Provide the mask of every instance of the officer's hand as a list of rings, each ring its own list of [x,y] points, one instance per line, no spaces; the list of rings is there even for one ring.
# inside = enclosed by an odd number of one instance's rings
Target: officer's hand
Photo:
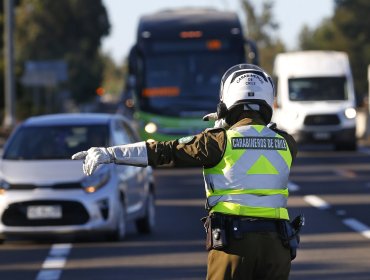
[[[225,119],[218,119],[217,114],[218,113],[210,113],[204,116],[203,115],[203,120],[206,121],[215,121],[214,128],[227,128],[230,126],[226,123]]]
[[[203,121],[206,121],[217,120],[217,113],[210,113],[204,116],[203,117]]]
[[[83,160],[83,171],[85,175],[91,175],[96,169],[100,164],[104,164],[114,162],[114,157],[113,155],[109,153],[108,149],[103,147],[93,147],[86,151],[82,151],[77,153],[72,156],[72,160]]]

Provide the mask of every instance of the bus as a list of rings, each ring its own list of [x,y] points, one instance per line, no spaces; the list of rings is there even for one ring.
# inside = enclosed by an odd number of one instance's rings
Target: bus
[[[161,141],[170,140],[198,133],[211,125],[202,120],[202,116],[215,111],[219,98],[220,79],[225,71],[233,65],[246,62],[258,64],[258,53],[254,42],[244,38],[240,21],[236,13],[209,9],[176,9],[162,11],[142,16],[139,21],[136,42],[130,51],[128,59],[128,75],[122,99],[126,111],[132,110],[132,115],[138,126],[142,139],[147,140],[151,139]]]

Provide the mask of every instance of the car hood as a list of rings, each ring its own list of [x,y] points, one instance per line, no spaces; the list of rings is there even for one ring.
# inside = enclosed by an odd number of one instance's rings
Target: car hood
[[[9,183],[23,184],[22,183],[42,185],[47,185],[62,182],[73,182],[80,181],[84,176],[82,169],[82,161],[62,160],[58,160],[36,161],[2,160],[0,163],[0,177]]]

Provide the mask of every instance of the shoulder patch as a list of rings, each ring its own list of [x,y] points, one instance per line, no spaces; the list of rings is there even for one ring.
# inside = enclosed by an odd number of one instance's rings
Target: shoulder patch
[[[196,136],[185,136],[187,137],[183,137],[179,139],[178,138],[178,142],[181,144],[186,144],[192,141],[195,137]]]

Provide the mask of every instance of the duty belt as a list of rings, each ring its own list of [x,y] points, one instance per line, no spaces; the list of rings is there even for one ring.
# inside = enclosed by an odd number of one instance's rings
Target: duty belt
[[[259,220],[254,220],[239,218],[233,218],[230,223],[232,232],[248,233],[249,232],[277,232],[279,231],[279,227],[278,225],[279,221],[271,220],[265,220],[257,219]]]

